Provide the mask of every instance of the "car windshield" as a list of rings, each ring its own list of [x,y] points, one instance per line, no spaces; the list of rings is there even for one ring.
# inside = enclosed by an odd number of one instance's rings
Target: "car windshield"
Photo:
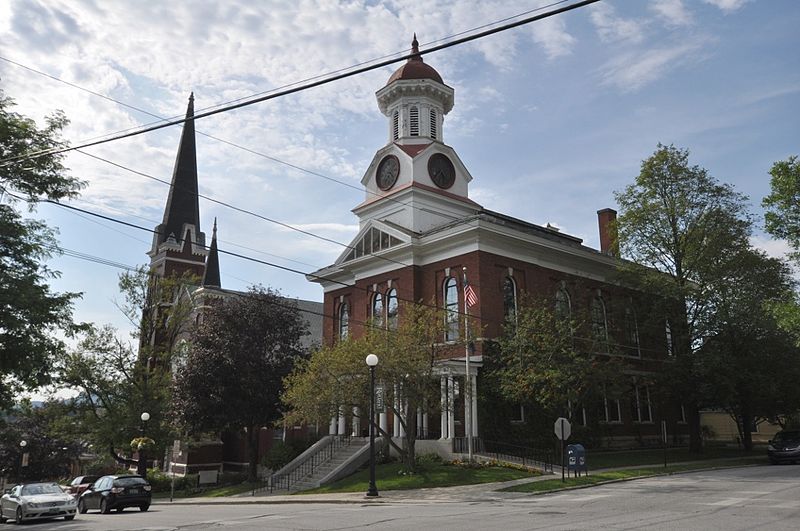
[[[800,431],[785,431],[777,433],[773,441],[781,443],[795,441],[800,441]]]
[[[54,484],[33,484],[23,486],[22,490],[21,495],[26,496],[32,496],[37,495],[48,494],[63,493],[62,489],[58,485]]]
[[[124,487],[138,485],[145,485],[146,481],[141,477],[137,477],[131,476],[133,477],[125,477],[119,478],[114,481],[114,486]]]

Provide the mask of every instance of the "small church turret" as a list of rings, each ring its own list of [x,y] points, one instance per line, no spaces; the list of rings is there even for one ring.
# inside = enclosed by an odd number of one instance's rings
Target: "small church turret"
[[[220,272],[219,263],[217,243],[217,221],[215,217],[213,227],[211,243],[209,248],[204,275],[201,284],[203,288],[221,288]]]

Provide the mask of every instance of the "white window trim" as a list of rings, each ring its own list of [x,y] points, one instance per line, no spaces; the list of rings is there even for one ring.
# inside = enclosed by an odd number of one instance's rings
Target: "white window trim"
[[[645,385],[642,386],[636,385],[634,386],[635,394],[636,408],[637,418],[633,421],[638,424],[654,424],[652,410],[649,390],[649,386]],[[642,420],[642,405],[640,397],[640,389],[644,389],[646,397],[646,401],[648,416],[649,420]]]

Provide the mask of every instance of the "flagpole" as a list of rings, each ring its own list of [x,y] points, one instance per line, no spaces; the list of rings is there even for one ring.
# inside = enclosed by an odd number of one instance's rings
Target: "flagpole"
[[[468,462],[473,462],[472,419],[473,414],[472,407],[472,395],[473,391],[472,387],[470,367],[469,330],[469,319],[467,295],[467,268],[462,266],[463,278],[464,314],[465,359],[465,369],[466,373],[465,380],[465,399],[467,402],[467,419],[465,419],[465,432],[467,440],[468,456]]]

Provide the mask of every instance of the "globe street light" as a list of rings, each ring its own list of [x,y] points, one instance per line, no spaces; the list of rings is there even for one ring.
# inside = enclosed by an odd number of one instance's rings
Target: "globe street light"
[[[150,415],[148,412],[144,412],[139,416],[142,422],[141,429],[142,444],[140,444],[138,449],[139,457],[137,467],[137,474],[146,479],[146,474],[147,470],[146,465],[146,459],[144,447],[144,439],[146,436],[146,427],[147,423],[150,419]]]
[[[21,440],[19,444],[21,451],[22,455],[20,457],[20,467],[18,477],[19,482],[22,483],[23,475],[22,473],[25,465],[25,449],[27,445],[27,440]]]
[[[366,363],[369,367],[370,371],[370,421],[369,425],[370,441],[370,475],[369,486],[365,497],[378,497],[379,495],[375,482],[375,391],[375,368],[379,362],[378,357],[374,354],[369,354],[366,358]]]

